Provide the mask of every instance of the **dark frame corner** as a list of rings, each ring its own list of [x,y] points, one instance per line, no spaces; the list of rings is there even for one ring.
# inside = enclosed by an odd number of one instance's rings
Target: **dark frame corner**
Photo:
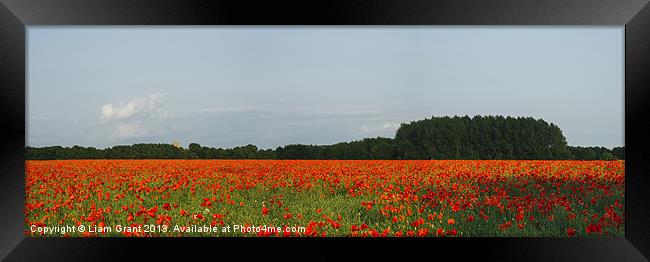
[[[242,254],[268,257],[265,253],[250,252],[251,246],[294,246],[296,254],[336,257],[340,251],[356,251],[355,246],[363,242],[383,258],[382,249],[397,246],[424,248],[425,252],[435,249],[453,252],[461,257],[478,253],[489,260],[514,260],[647,261],[650,256],[650,194],[648,136],[650,129],[646,125],[650,95],[650,7],[647,0],[575,0],[529,1],[505,0],[501,1],[455,0],[433,1],[327,1],[292,3],[266,1],[254,5],[229,1],[166,1],[102,0],[86,1],[64,0],[0,0],[0,111],[4,121],[0,128],[0,206],[5,215],[0,216],[0,257],[9,260],[50,260],[54,258],[65,260],[92,259],[116,260],[125,256],[140,253],[143,246],[157,249],[155,256],[168,256],[160,251],[180,245],[186,246],[180,252],[189,248],[211,250],[216,244]],[[626,171],[626,237],[605,239],[517,238],[433,240],[365,241],[338,239],[266,241],[262,240],[214,239],[59,239],[24,238],[24,170],[25,122],[25,54],[26,26],[41,25],[176,25],[383,25],[387,24],[410,25],[604,25],[625,26],[625,109]]]

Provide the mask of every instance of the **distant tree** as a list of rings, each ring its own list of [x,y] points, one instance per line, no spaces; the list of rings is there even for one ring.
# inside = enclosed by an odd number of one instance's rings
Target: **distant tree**
[[[196,143],[191,143],[188,145],[188,149],[193,157],[190,158],[198,158],[203,159],[207,158],[207,150],[202,147],[202,146]]]
[[[610,152],[603,152],[602,155],[602,160],[614,160],[614,155]]]
[[[617,159],[621,160],[625,159],[625,148],[624,146],[622,147],[614,147],[612,150],[612,152],[616,160]]]

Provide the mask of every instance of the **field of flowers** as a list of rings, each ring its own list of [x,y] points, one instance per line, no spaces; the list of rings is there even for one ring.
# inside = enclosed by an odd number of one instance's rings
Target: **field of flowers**
[[[26,161],[25,236],[329,236],[392,236],[624,236],[624,161],[484,161],[462,160],[370,160],[366,161],[334,160],[57,160],[55,161]],[[265,226],[262,230],[245,233],[233,232],[234,226],[245,228]],[[44,228],[59,228],[56,234],[47,234]],[[206,233],[204,228],[213,228],[214,232]],[[286,230],[267,230],[279,227]],[[223,232],[227,226],[231,232]]]

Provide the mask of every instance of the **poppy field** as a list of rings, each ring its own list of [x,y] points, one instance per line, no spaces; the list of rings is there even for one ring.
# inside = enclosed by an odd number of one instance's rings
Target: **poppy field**
[[[563,161],[479,160],[121,160],[68,160],[34,161],[26,161],[25,235],[34,237],[97,236],[138,237],[231,236],[400,237],[550,236],[571,237],[624,236],[624,161]],[[255,228],[259,230],[234,230]]]

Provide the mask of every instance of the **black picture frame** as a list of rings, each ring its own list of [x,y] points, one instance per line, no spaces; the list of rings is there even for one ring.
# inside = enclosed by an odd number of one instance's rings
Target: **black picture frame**
[[[650,199],[648,138],[650,131],[646,122],[650,95],[650,7],[647,0],[552,0],[548,1],[520,0],[489,1],[483,0],[411,1],[357,1],[309,1],[291,2],[269,1],[256,3],[228,1],[80,0],[0,0],[0,110],[3,122],[0,126],[0,211],[0,256],[8,261],[105,260],[140,257],[149,259],[209,255],[283,260],[289,258],[312,260],[316,258],[350,258],[346,253],[366,259],[370,257],[404,259],[413,255],[441,259],[448,256],[458,258],[477,257],[484,260],[511,261],[647,261],[650,256]],[[492,238],[362,239],[340,238],[312,239],[297,238],[289,239],[192,238],[174,239],[165,238],[143,239],[119,238],[24,238],[24,164],[26,100],[25,50],[26,26],[32,25],[362,25],[561,25],[584,26],[611,25],[625,26],[625,107],[626,185],[625,238]]]

